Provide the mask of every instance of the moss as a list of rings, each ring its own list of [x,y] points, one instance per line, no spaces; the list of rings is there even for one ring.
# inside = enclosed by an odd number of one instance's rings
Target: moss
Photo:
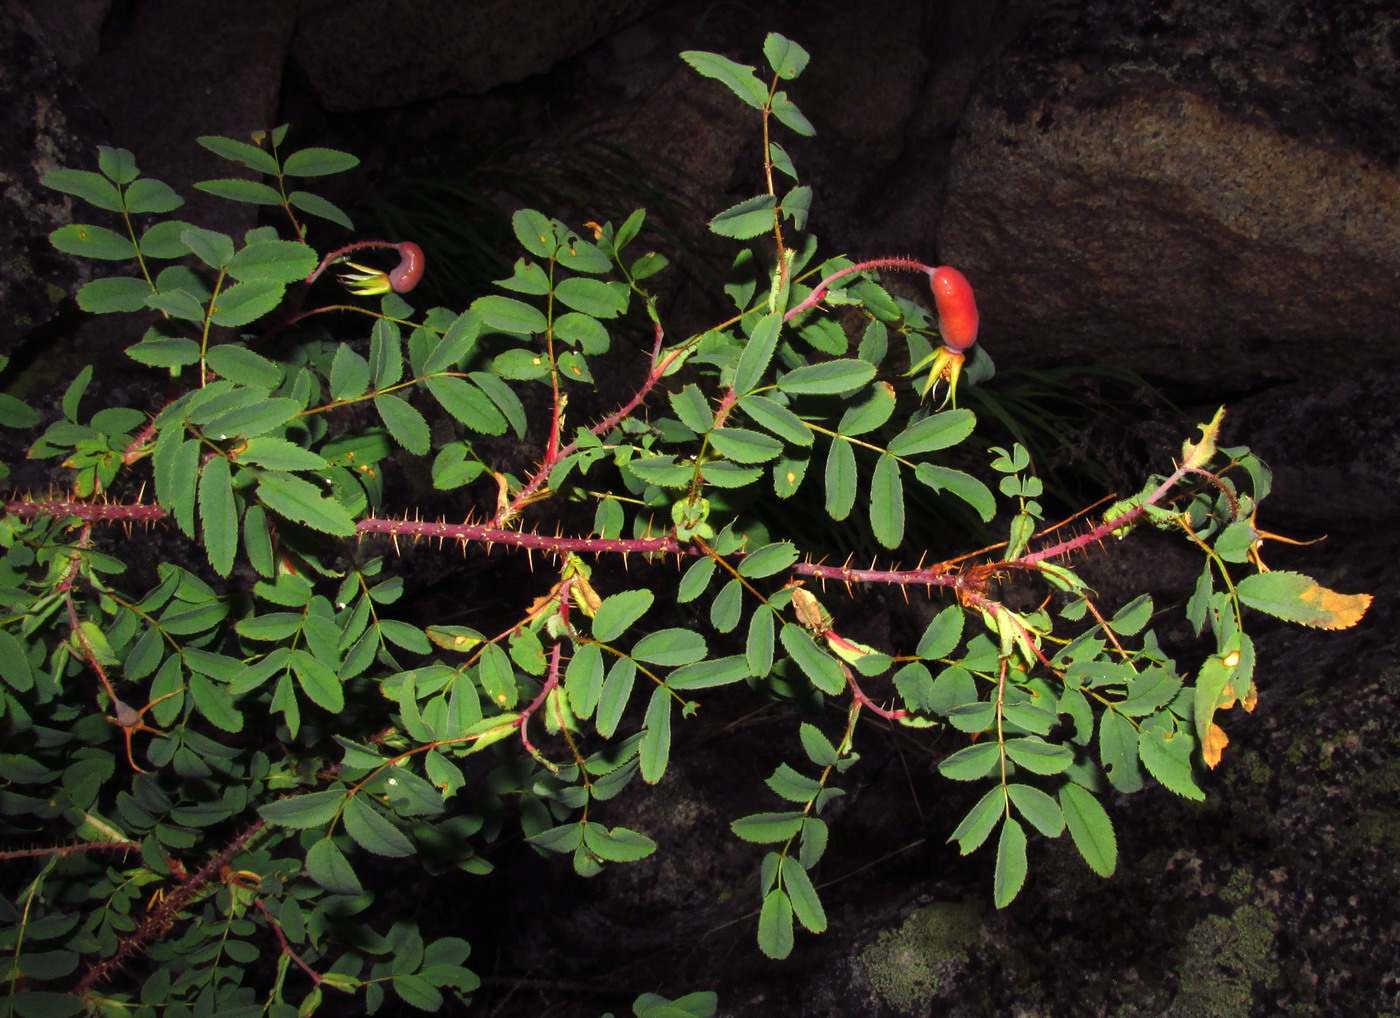
[[[1256,986],[1267,986],[1277,982],[1278,970],[1274,956],[1274,928],[1276,917],[1271,910],[1251,904],[1240,904],[1229,915],[1205,917],[1191,929],[1181,952],[1178,969],[1179,989],[1165,1018],[1248,1018],[1254,1002]],[[1248,870],[1242,869],[1235,873],[1220,895],[1224,901],[1241,902],[1246,899],[1252,878]]]
[[[967,959],[967,948],[981,937],[981,909],[970,903],[935,903],[913,912],[898,930],[885,932],[859,956],[859,960],[870,982],[884,1003],[903,1014],[926,1013],[938,994],[942,980]]]

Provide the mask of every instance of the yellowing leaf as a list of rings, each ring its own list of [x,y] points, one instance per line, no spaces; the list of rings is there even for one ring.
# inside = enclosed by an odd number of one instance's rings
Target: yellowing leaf
[[[1323,629],[1345,629],[1356,625],[1364,615],[1374,598],[1368,594],[1346,595],[1315,584],[1301,594],[1301,601],[1331,616],[1331,621],[1317,624]]]
[[[1345,595],[1323,587],[1307,576],[1290,571],[1273,571],[1245,577],[1236,587],[1242,602],[1252,608],[1298,624],[1331,630],[1348,628],[1358,623],[1370,605],[1372,597],[1366,594]]]
[[[1210,423],[1199,426],[1202,432],[1202,438],[1199,443],[1183,442],[1182,465],[1189,468],[1202,469],[1213,457],[1216,450],[1216,442],[1225,411],[1224,407],[1220,407]]]
[[[1218,726],[1212,723],[1209,727],[1202,745],[1202,756],[1205,763],[1208,767],[1213,768],[1217,766],[1221,759],[1223,750],[1229,743],[1228,735]]]

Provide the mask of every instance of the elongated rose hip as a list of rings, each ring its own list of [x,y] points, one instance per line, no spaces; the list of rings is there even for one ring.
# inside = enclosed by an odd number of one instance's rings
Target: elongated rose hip
[[[413,289],[421,279],[425,266],[425,258],[422,250],[417,244],[410,242],[402,242],[395,245],[401,257],[399,265],[389,273],[389,280],[394,293],[404,293]]]
[[[964,352],[976,342],[979,323],[979,316],[973,291],[965,276],[958,270],[949,266],[942,266],[935,269],[930,278],[932,290],[938,311],[940,333],[946,347],[957,352]]]

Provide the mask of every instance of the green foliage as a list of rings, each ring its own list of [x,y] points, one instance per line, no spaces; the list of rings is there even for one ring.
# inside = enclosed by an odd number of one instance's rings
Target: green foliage
[[[87,411],[93,371],[79,373],[29,455],[51,461],[55,497],[12,499],[0,520],[0,724],[0,825],[38,847],[5,853],[5,993],[13,1014],[310,1014],[341,993],[372,1014],[392,995],[426,1012],[477,990],[465,941],[389,920],[376,905],[384,873],[490,870],[481,849],[514,833],[587,877],[658,851],[648,834],[608,822],[609,802],[628,784],[664,781],[682,727],[711,688],[746,683],[768,695],[836,709],[801,722],[767,781],[775,809],[732,818],[731,833],[758,848],[758,948],[777,959],[826,926],[821,865],[834,830],[823,816],[853,766],[859,718],[868,713],[938,738],[943,776],[984,786],[974,807],[945,826],[963,854],[989,847],[993,903],[1007,907],[1030,877],[1035,843],[1066,832],[1094,873],[1114,872],[1118,845],[1104,799],[1155,782],[1193,799],[1227,743],[1216,712],[1256,700],[1245,608],[1328,629],[1355,624],[1370,599],[1334,593],[1295,573],[1262,571],[1256,517],[1270,474],[1247,449],[1218,449],[1219,415],[1183,448],[1181,464],[1073,535],[1044,526],[1043,485],[1023,444],[975,450],[976,413],[923,405],[893,366],[923,360],[934,341],[926,311],[883,290],[878,271],[932,271],[911,259],[821,259],[805,225],[811,190],[767,191],[713,217],[709,227],[725,239],[766,238],[735,257],[732,318],[687,338],[668,337],[651,284],[665,259],[635,251],[645,213],[582,233],[538,210],[517,212],[514,273],[465,309],[417,309],[386,285],[378,305],[354,307],[368,333],[337,342],[306,326],[307,288],[353,251],[394,246],[367,240],[322,255],[301,212],[349,225],[336,208],[291,183],[349,168],[354,158],[325,148],[286,152],[282,127],[253,143],[206,137],[200,144],[263,178],[209,181],[202,190],[277,210],[291,234],[262,225],[239,239],[167,217],[182,201],[121,150],[101,149],[98,171],[56,170],[47,183],[97,209],[112,225],[61,227],[52,242],[132,273],[93,280],[78,295],[91,313],[139,313],[150,327],[128,356],[169,376],[169,403]],[[1070,554],[1143,525],[1181,533],[1206,559],[1184,614],[1207,647],[1204,664],[1184,667],[1163,649],[1147,594],[1109,610],[1068,564]],[[415,616],[396,562],[401,541],[421,538],[482,550],[498,544],[540,553],[554,571],[524,603],[499,598],[509,623],[491,632]],[[964,504],[1006,534],[1001,545],[943,563],[865,569],[819,563],[831,549],[773,537],[758,520],[804,501],[838,524],[858,512],[898,563],[921,558],[906,538],[908,491],[917,486]],[[915,647],[870,648],[847,637],[851,610],[822,604],[803,584],[826,579],[948,594]],[[712,54],[683,55],[776,127],[811,135],[811,125],[778,85],[801,75],[806,52],[773,35],[763,47],[772,76]],[[569,404],[589,406],[604,356],[642,321],[650,336],[628,400],[584,427]],[[460,524],[419,519],[400,471],[495,501],[490,517]],[[680,564],[664,583],[594,589],[593,563],[627,553]],[[138,543],[106,540],[110,523],[166,526],[188,538],[188,557],[151,566]],[[532,505],[548,498],[590,505],[569,535],[531,533]],[[637,1016],[709,1016],[717,1002],[707,994],[637,998]],[[999,601],[996,582],[1014,573],[1043,587],[1044,604],[1028,611]],[[797,179],[791,158],[775,141],[761,153],[767,180]],[[31,428],[38,415],[4,396],[0,424]]]

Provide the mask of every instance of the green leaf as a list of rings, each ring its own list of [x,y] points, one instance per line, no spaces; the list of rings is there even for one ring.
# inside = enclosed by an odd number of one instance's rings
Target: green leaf
[[[579,347],[586,355],[595,356],[607,352],[610,347],[610,337],[606,328],[594,317],[576,312],[569,312],[555,318],[554,327],[555,336],[564,342]]]
[[[783,322],[781,312],[771,312],[758,321],[741,354],[736,368],[733,386],[736,393],[746,394],[759,387],[766,373],[777,346]]]
[[[519,398],[504,381],[492,374],[482,371],[469,374],[470,379],[482,389],[507,419],[516,435],[523,438],[526,430],[526,418],[524,408]]]
[[[835,658],[819,648],[806,631],[797,626],[785,623],[780,631],[780,640],[795,664],[802,670],[818,689],[830,695],[839,695],[844,691],[846,684],[845,676]]]
[[[331,397],[336,400],[349,400],[363,395],[369,387],[371,378],[370,366],[367,360],[355,351],[347,344],[338,345],[332,364],[329,379]]]
[[[781,123],[798,134],[805,137],[814,136],[816,132],[815,128],[790,100],[785,92],[778,92],[773,96],[771,107],[773,116]]]
[[[1027,874],[1026,837],[1024,830],[1018,821],[1008,818],[1003,825],[998,845],[994,876],[994,901],[997,908],[1004,908],[1012,902],[1022,888]]]
[[[1050,775],[1061,773],[1073,763],[1073,754],[1066,746],[1049,743],[1035,736],[1027,736],[1005,740],[1005,747],[1007,755],[1020,766],[1037,774]]]
[[[720,236],[741,240],[747,240],[760,236],[774,228],[774,210],[777,198],[770,194],[760,194],[728,208],[714,217],[709,224],[710,230]]]
[[[1005,793],[999,783],[989,790],[973,807],[956,828],[948,840],[958,842],[960,854],[965,855],[970,854],[983,844],[991,832],[1005,815]]]
[[[522,209],[515,212],[512,217],[512,227],[517,239],[527,252],[543,259],[553,258],[559,248],[553,225],[548,217],[533,209]]]
[[[1039,789],[1024,784],[1012,783],[1007,786],[1007,791],[1013,803],[1021,814],[1043,834],[1049,837],[1058,837],[1065,827],[1065,820],[1059,804],[1050,796]]]
[[[224,159],[241,164],[260,173],[276,176],[278,170],[277,162],[271,154],[254,145],[218,136],[204,136],[197,139],[198,144]]]
[[[143,178],[133,182],[126,192],[125,197],[127,209],[131,214],[159,214],[169,212],[184,205],[184,200],[164,182],[150,178]]]
[[[100,174],[90,171],[60,169],[43,175],[39,181],[46,187],[78,197],[98,208],[119,213],[122,209],[121,196],[112,182]]]
[[[856,389],[866,384],[875,376],[876,367],[865,360],[846,358],[833,360],[794,369],[778,379],[778,388],[790,394],[838,394]]]
[[[653,854],[657,846],[653,840],[635,831],[619,826],[608,831],[599,824],[587,823],[583,825],[583,844],[601,860],[613,862],[633,862]]]
[[[817,892],[806,870],[793,859],[789,858],[782,863],[782,879],[784,888],[789,896],[795,917],[805,928],[814,933],[823,933],[827,927],[827,918]]]
[[[677,691],[712,687],[734,683],[743,679],[749,674],[745,658],[739,654],[726,657],[702,661],[677,669],[668,676],[667,683],[671,689]]]
[[[301,829],[318,828],[330,823],[340,811],[341,805],[348,800],[345,789],[337,788],[297,795],[275,801],[258,807],[259,814],[270,823],[281,826]]]
[[[707,557],[697,559],[686,571],[677,589],[676,599],[678,603],[687,603],[696,599],[706,590],[714,574],[716,567],[715,559]]]
[[[208,349],[206,360],[207,366],[221,376],[238,384],[259,386],[270,390],[276,387],[282,379],[282,369],[266,358],[240,345],[234,344],[222,344]]]
[[[668,400],[678,419],[688,428],[697,434],[704,434],[710,430],[714,422],[714,412],[697,385],[687,384],[681,391],[668,393]]]
[[[717,54],[703,51],[685,51],[679,54],[682,59],[701,75],[721,82],[745,103],[756,109],[762,109],[768,101],[768,89],[759,78],[753,65],[743,65]]]
[[[936,491],[948,491],[970,505],[981,517],[984,522],[990,522],[996,513],[996,503],[994,495],[981,481],[961,471],[920,462],[915,469],[915,478]]]
[[[498,644],[490,643],[483,646],[478,671],[478,678],[482,688],[493,705],[499,709],[508,709],[514,706],[519,696],[519,691],[511,661],[507,653]]]
[[[217,325],[236,328],[249,324],[273,310],[281,303],[286,289],[282,284],[271,280],[257,279],[237,283],[218,294],[211,305],[210,320]]]
[[[95,314],[121,312],[132,312],[142,310],[146,305],[146,299],[152,292],[151,286],[143,279],[127,277],[109,277],[90,281],[80,288],[77,295],[77,301],[81,309]]]
[[[564,279],[556,285],[554,293],[556,300],[577,312],[599,319],[616,317],[626,311],[630,300],[630,291],[625,284],[580,277]]]
[[[137,250],[131,239],[112,230],[97,226],[73,224],[52,231],[49,236],[51,244],[57,249],[66,253],[88,258],[117,261],[134,259]]]
[[[1131,636],[1141,632],[1151,618],[1153,607],[1153,601],[1150,594],[1142,594],[1120,609],[1109,622],[1109,628],[1119,635]]]
[[[17,639],[10,633],[0,630],[0,678],[13,689],[19,692],[26,692],[33,688],[34,677],[23,647]]]
[[[595,639],[604,642],[609,642],[618,638],[639,619],[654,603],[654,593],[649,590],[644,589],[619,592],[605,599],[593,618],[592,628]]]
[[[257,490],[258,498],[266,507],[284,518],[322,532],[339,536],[353,536],[355,532],[354,522],[349,513],[341,503],[327,498],[310,482],[295,476],[268,473],[260,478]]]
[[[643,737],[640,744],[639,757],[643,780],[649,784],[656,784],[664,774],[668,763],[671,745],[671,691],[664,686],[658,686],[653,691],[643,723]]]
[[[787,894],[775,887],[766,894],[761,908],[758,931],[758,943],[763,953],[772,959],[784,959],[791,953],[794,944],[792,904]]]
[[[766,844],[784,842],[795,836],[801,828],[805,814],[797,811],[768,812],[749,815],[733,821],[730,826],[733,833],[743,840],[755,843]]]
[[[439,1013],[443,1007],[445,999],[441,991],[425,978],[413,973],[402,973],[394,976],[392,984],[397,995],[405,1002],[417,1009],[429,1013]]]
[[[782,541],[771,543],[745,555],[738,563],[738,571],[740,575],[749,578],[761,578],[786,570],[796,562],[800,553],[792,542]]]
[[[489,295],[477,299],[471,306],[471,312],[478,316],[488,329],[515,334],[537,334],[545,332],[548,327],[548,320],[538,308],[512,298],[494,295]]]
[[[567,667],[564,682],[565,689],[571,709],[581,719],[589,719],[598,703],[602,692],[604,679],[604,668],[601,649],[597,644],[589,643],[577,647]]]
[[[277,190],[263,183],[239,178],[223,178],[195,183],[194,188],[230,200],[244,203],[275,206],[282,204],[282,196]]]
[[[395,440],[411,453],[422,456],[427,454],[431,447],[431,432],[422,414],[402,399],[394,395],[385,393],[374,397],[374,403],[386,427]]]
[[[856,436],[870,432],[884,425],[893,413],[897,401],[893,387],[885,382],[879,382],[871,388],[869,396],[863,401],[852,406],[844,412],[836,428],[837,432],[844,436]]]
[[[342,817],[347,832],[355,842],[368,851],[385,857],[404,857],[414,854],[413,845],[403,833],[366,801],[364,795],[355,795],[347,799]]]
[[[203,429],[207,437],[212,437],[219,440],[234,436],[253,437],[280,428],[302,409],[300,402],[289,398],[264,399],[249,406],[238,407],[219,414],[203,423]]]
[[[889,443],[889,451],[896,456],[905,457],[947,448],[958,444],[971,435],[976,425],[975,415],[967,409],[950,409],[935,414],[917,423],[897,436]]]
[[[822,782],[801,774],[784,762],[775,771],[773,775],[766,779],[766,784],[778,795],[793,802],[805,804],[815,798],[822,790]]]
[[[623,658],[616,661],[611,668],[603,686],[594,727],[603,738],[609,738],[613,735],[631,696],[637,670],[635,662],[628,658]]]
[[[1112,875],[1116,867],[1117,847],[1112,822],[1100,803],[1091,793],[1075,784],[1067,784],[1059,790],[1059,800],[1065,820],[1075,844],[1085,861],[1095,873],[1106,878]]]
[[[336,894],[358,895],[363,893],[363,887],[348,860],[332,838],[327,837],[317,840],[306,855],[306,873],[323,888]],[[342,800],[343,795],[336,793]]]
[[[949,605],[940,611],[930,623],[919,641],[916,652],[920,657],[928,659],[946,658],[957,648],[962,638],[965,616],[963,609],[956,605]],[[967,702],[976,697],[966,697],[958,703]]]
[[[761,606],[751,617],[746,639],[745,656],[749,674],[757,678],[762,678],[768,675],[772,668],[774,657],[775,613]]]
[[[328,175],[346,171],[360,164],[358,157],[334,149],[311,147],[293,153],[284,160],[283,171],[286,175],[307,177]]]
[[[688,487],[694,476],[694,464],[687,462],[677,462],[674,456],[658,456],[633,460],[627,464],[626,469],[637,478],[648,483],[671,488]]]
[[[267,240],[249,244],[237,253],[227,262],[229,274],[239,280],[263,279],[285,284],[302,281],[316,269],[318,262],[317,254],[304,243],[281,240]]]
[[[1360,621],[1372,601],[1370,594],[1345,595],[1323,587],[1307,576],[1291,571],[1269,571],[1247,576],[1237,584],[1237,595],[1245,605],[1289,622],[1332,630],[1350,628]]]
[[[746,429],[726,427],[710,432],[710,445],[722,455],[733,461],[746,464],[767,462],[776,458],[783,452],[783,446],[781,442],[767,435]]]
[[[799,729],[799,735],[804,751],[812,762],[822,768],[835,766],[839,759],[836,749],[823,733],[812,724],[803,721]]]
[[[977,780],[988,774],[999,764],[1001,756],[1001,747],[994,741],[984,741],[967,746],[951,754],[939,763],[938,768],[942,775],[952,780]]]
[[[703,635],[690,629],[668,628],[647,635],[637,642],[631,652],[634,658],[641,661],[662,666],[676,667],[693,663],[704,658],[708,651]]]
[[[884,546],[892,549],[898,547],[903,540],[905,524],[905,505],[898,461],[890,453],[884,453],[879,457],[871,482],[870,520],[875,537]]]
[[[21,400],[11,395],[4,393],[0,393],[0,426],[21,429],[25,429],[37,426],[40,420],[38,413]]]
[[[238,516],[231,483],[231,473],[228,460],[221,456],[213,456],[201,470],[198,495],[201,524],[201,536],[211,565],[220,576],[228,576],[232,569],[238,538]]]
[[[1132,722],[1115,712],[1105,712],[1100,719],[1099,736],[1100,760],[1114,788],[1121,792],[1131,793],[1142,789],[1142,775],[1139,762],[1138,733]]]
[[[1142,764],[1153,777],[1171,791],[1185,798],[1202,802],[1206,796],[1193,780],[1191,755],[1196,741],[1184,732],[1168,732],[1161,728],[1150,729],[1145,725],[1139,732],[1138,749]]]
[[[470,429],[483,434],[500,435],[506,431],[507,422],[504,416],[480,389],[460,377],[448,376],[436,376],[427,378],[426,385],[430,393],[450,415]]]
[[[748,395],[737,404],[754,422],[772,432],[789,443],[807,448],[813,444],[814,434],[799,417],[786,407],[766,397],[755,395]]]
[[[204,676],[193,672],[189,677],[188,687],[196,708],[209,722],[226,731],[236,733],[243,729],[244,721],[242,714],[237,710],[226,687],[216,684]]]
[[[341,209],[327,200],[317,195],[296,189],[288,194],[288,201],[293,207],[334,223],[349,231],[353,229],[353,223]]]
[[[192,224],[177,220],[164,220],[154,224],[142,234],[139,245],[142,254],[149,258],[168,259],[183,258],[191,252],[180,238],[184,231],[191,228]]]
[[[99,149],[99,168],[102,173],[118,185],[126,185],[137,179],[139,172],[133,153],[125,149],[101,145]]]
[[[769,33],[765,40],[763,50],[769,65],[777,76],[787,80],[794,79],[802,73],[808,63],[809,55],[803,47],[777,33]]]
[[[825,466],[825,508],[831,519],[844,520],[850,513],[856,497],[857,479],[855,455],[850,443],[839,439],[832,439]]]
[[[328,466],[327,461],[321,456],[285,439],[268,436],[258,436],[248,440],[235,457],[238,462],[258,465],[270,470],[321,470]]]
[[[423,364],[422,373],[431,375],[452,369],[468,355],[475,346],[482,327],[482,322],[478,316],[469,311],[458,316],[447,329],[442,338]]]
[[[291,651],[289,662],[303,692],[317,705],[334,714],[342,712],[346,706],[340,678],[334,670],[307,651],[298,648]]]

